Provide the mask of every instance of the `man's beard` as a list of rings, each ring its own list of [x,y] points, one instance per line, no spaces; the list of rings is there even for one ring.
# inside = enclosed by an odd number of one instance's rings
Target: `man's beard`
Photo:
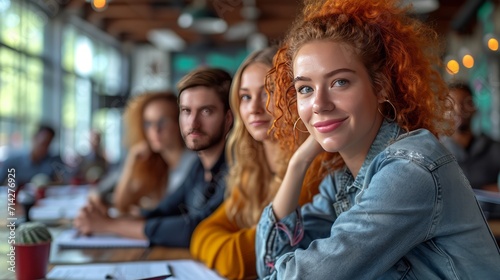
[[[214,131],[214,133],[210,135],[209,135],[203,131],[199,130],[193,130],[189,131],[187,135],[188,135],[193,132],[201,133],[202,135],[207,136],[208,136],[208,139],[192,139],[188,141],[184,138],[186,145],[187,148],[196,152],[205,150],[210,148],[218,144],[225,139],[224,130],[224,124],[218,131]]]

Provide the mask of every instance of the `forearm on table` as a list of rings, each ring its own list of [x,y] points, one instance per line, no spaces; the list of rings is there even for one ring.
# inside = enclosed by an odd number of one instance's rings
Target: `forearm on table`
[[[147,238],[145,234],[144,235],[145,220],[141,218],[121,217],[119,218],[111,219],[104,225],[103,231],[107,233],[111,233],[119,235],[123,237],[146,240]]]

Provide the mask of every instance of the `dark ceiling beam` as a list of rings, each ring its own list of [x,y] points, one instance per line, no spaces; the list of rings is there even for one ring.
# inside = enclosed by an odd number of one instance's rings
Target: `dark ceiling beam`
[[[263,6],[257,6],[261,14],[257,20],[274,19],[290,19],[289,22],[291,22],[296,14],[300,11],[294,4],[284,4],[280,5],[270,1],[265,4],[260,4]],[[241,15],[242,4],[229,10],[220,17],[225,20],[230,24],[242,21],[246,19]]]
[[[454,1],[456,2],[447,3],[445,7],[441,2],[441,8],[431,13],[425,18],[425,22],[434,28],[437,33],[444,36],[451,31],[451,25],[450,23],[453,17],[461,8],[462,4],[466,0]]]
[[[270,1],[270,2],[258,8],[261,10],[263,19],[264,18],[289,18],[293,20],[300,13],[300,9],[298,5],[294,4],[286,3],[288,4],[279,4]]]
[[[114,5],[109,5],[105,11],[100,12],[94,11],[86,18],[90,20],[94,19],[99,20],[103,18],[144,18],[161,19],[167,17],[178,17],[181,11],[181,10],[176,8],[162,9],[154,9],[151,5],[145,4],[119,4]]]
[[[148,43],[148,32],[135,32],[125,31],[117,35],[117,38],[122,41],[126,41],[124,39],[135,42],[136,43]],[[178,36],[182,38],[188,45],[201,39],[200,35],[193,32],[187,31],[182,31],[180,32],[176,32]]]
[[[167,28],[171,29],[177,27],[177,22],[165,21],[157,21],[146,19],[132,19],[130,20],[113,20],[105,27],[105,31],[113,36],[123,32],[133,33],[146,32],[151,29],[162,28]]]
[[[98,22],[105,18],[118,19],[122,18],[126,19],[130,19],[149,18],[152,14],[152,10],[150,6],[146,4],[134,5],[121,4],[119,5],[109,5],[105,11],[100,12],[94,11],[86,16],[86,20],[93,22]]]
[[[113,0],[111,1],[115,4],[129,4],[133,3],[142,4],[150,4],[154,2],[174,2],[171,0]]]

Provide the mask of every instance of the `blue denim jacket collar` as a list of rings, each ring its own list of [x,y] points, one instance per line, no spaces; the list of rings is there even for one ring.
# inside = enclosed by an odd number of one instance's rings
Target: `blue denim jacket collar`
[[[349,193],[350,188],[354,187],[361,190],[362,189],[365,176],[367,170],[370,165],[375,157],[380,153],[388,146],[395,141],[400,134],[401,129],[397,123],[384,120],[374,141],[359,171],[357,176],[351,186],[346,189]],[[340,179],[344,181],[350,179],[352,183],[352,175],[350,171],[345,166]]]

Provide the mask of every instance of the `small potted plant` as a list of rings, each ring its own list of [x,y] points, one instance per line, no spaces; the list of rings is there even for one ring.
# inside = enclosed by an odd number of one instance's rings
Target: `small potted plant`
[[[52,237],[50,233],[45,225],[37,222],[27,222],[18,226],[15,231],[15,242],[16,276],[18,280],[25,280],[42,279],[46,276],[48,261],[49,263],[50,248]]]

